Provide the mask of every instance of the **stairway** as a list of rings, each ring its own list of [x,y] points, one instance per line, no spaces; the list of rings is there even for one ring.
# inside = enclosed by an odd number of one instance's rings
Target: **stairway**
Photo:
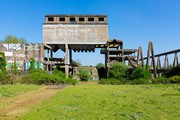
[[[136,68],[138,65],[134,59],[128,56],[127,57],[127,58],[129,62],[133,68]]]

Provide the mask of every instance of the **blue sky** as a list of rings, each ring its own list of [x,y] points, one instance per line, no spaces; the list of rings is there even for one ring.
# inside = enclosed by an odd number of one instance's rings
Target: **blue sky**
[[[42,43],[42,24],[44,21],[44,16],[47,14],[105,14],[108,16],[109,30],[109,39],[120,39],[124,41],[124,48],[137,48],[142,45],[143,50],[145,56],[147,52],[148,43],[151,39],[153,41],[156,54],[171,50],[178,49],[180,45],[180,0],[0,0],[0,39],[4,39],[8,34],[15,35],[18,37],[23,37],[29,42],[35,42]],[[83,53],[77,53],[73,54],[73,60],[80,60],[83,65],[95,65],[100,62],[104,62],[104,56],[100,54],[98,50],[94,53],[87,54]],[[63,57],[63,55],[57,54],[59,57]]]

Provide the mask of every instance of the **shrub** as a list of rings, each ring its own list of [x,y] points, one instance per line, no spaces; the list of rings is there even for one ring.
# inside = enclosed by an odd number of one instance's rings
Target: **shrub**
[[[104,68],[104,64],[102,63],[98,63],[96,66],[97,69]]]
[[[147,80],[151,78],[151,72],[150,71],[145,69],[146,68],[140,67],[138,67],[134,69],[132,73],[130,78],[133,79],[147,79]]]
[[[70,78],[66,79],[65,78],[65,74],[60,71],[54,71],[53,74],[48,74],[47,72],[40,69],[36,69],[36,70],[30,72],[29,75],[28,75],[23,78],[23,82],[25,83],[32,84],[39,84],[37,85],[42,84],[65,84],[63,83],[67,84],[71,84],[75,85],[77,82],[77,81]]]
[[[104,79],[100,79],[99,84],[104,84],[115,85],[119,85],[123,83],[119,80],[112,78],[106,78],[108,79],[102,78]]]
[[[53,72],[53,74],[58,76],[62,78],[66,78],[65,72],[64,74],[62,71],[61,71],[57,69],[56,68]]]
[[[6,72],[6,61],[5,54],[2,52],[0,52],[0,70],[4,72],[5,70]]]
[[[158,78],[154,78],[151,80],[153,84],[164,83],[169,83],[170,82],[168,78],[164,77],[156,77]]]
[[[30,58],[31,65],[30,66],[29,70],[30,72],[35,70],[35,59],[34,58]]]
[[[126,77],[126,75],[128,68],[125,63],[119,62],[115,62],[115,64],[114,62],[109,70],[108,77],[109,78],[113,78],[121,80]]]
[[[180,83],[180,76],[172,76],[170,79],[170,83]]]
[[[86,70],[82,69],[81,68],[78,74],[77,74],[79,77],[81,81],[88,81],[91,77],[90,72]]]
[[[150,83],[149,79],[139,78],[140,79],[135,79],[130,82],[130,84],[134,84],[132,85],[137,84],[149,84]]]
[[[170,69],[165,75],[165,76],[169,78],[170,77],[175,76],[179,75],[177,76],[180,76],[180,64],[179,64],[175,67]]]
[[[11,77],[9,75],[6,71],[0,71],[0,84],[12,84],[13,83]]]
[[[70,84],[74,85],[78,83],[78,81],[74,79],[70,78],[69,78],[65,80],[65,84]]]

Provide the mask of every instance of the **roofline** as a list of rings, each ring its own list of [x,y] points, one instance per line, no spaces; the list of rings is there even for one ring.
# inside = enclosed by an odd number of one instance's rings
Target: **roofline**
[[[76,17],[107,17],[107,15],[99,14],[100,15],[94,14],[95,15],[91,14],[46,14],[45,17],[73,17],[71,16]]]

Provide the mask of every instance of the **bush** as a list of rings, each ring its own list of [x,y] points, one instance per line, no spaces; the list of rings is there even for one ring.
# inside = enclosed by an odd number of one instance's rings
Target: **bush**
[[[13,83],[11,77],[9,75],[6,71],[0,71],[0,84],[12,84]]]
[[[140,67],[138,67],[134,69],[132,73],[130,78],[133,79],[147,79],[147,80],[151,78],[151,72],[150,71],[145,69],[146,68]]]
[[[172,76],[170,79],[170,83],[180,83],[180,76]]]
[[[81,81],[88,81],[91,77],[90,72],[86,70],[82,69],[81,68],[78,74],[77,74],[79,77]]]
[[[65,78],[64,72],[63,74],[61,71],[54,71],[54,73],[52,74],[48,74],[47,72],[40,69],[36,69],[36,70],[30,72],[29,75],[28,75],[23,78],[23,82],[25,83],[32,84],[39,84],[37,85],[42,84],[65,84],[63,83],[68,84],[76,84],[77,82],[77,81],[70,78],[66,79]]]
[[[2,52],[0,52],[0,57],[1,55],[0,62],[0,70],[4,72],[6,71],[6,61],[5,54]]]
[[[74,85],[78,83],[78,81],[74,79],[70,78],[69,78],[65,80],[65,84],[70,84]]]
[[[129,83],[134,85],[135,83],[136,85],[141,84],[149,84],[151,82],[147,79],[141,78],[133,80]]]
[[[169,83],[170,82],[168,78],[164,77],[156,77],[158,78],[154,78],[151,80],[153,84],[165,83]]]
[[[30,58],[30,60],[31,64],[29,70],[31,72],[35,70],[35,59],[34,58]]]
[[[104,79],[100,79],[99,84],[104,84],[115,85],[119,85],[123,83],[119,80],[112,78],[106,78],[108,79],[102,78]]]
[[[65,73],[64,73],[61,71],[57,69],[56,68],[53,72],[53,75],[56,75],[60,77],[65,79],[66,77]]]
[[[128,68],[125,63],[119,62],[115,62],[115,64],[114,62],[109,70],[108,77],[109,78],[113,78],[121,80],[126,77],[126,75]]]
[[[104,64],[102,63],[98,63],[96,66],[97,69],[104,68]]]
[[[175,76],[179,75],[177,76],[180,76],[180,64],[179,64],[175,67],[170,69],[165,75],[165,76],[169,78],[170,77]]]

